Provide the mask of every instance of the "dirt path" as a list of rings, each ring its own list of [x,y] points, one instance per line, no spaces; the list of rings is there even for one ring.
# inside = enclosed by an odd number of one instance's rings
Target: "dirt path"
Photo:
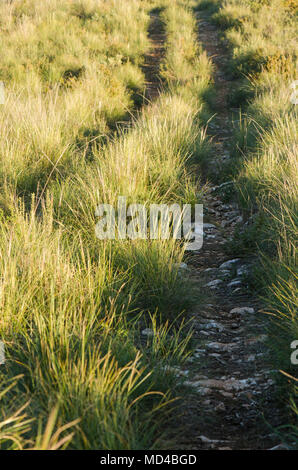
[[[224,251],[225,244],[232,236],[236,226],[240,227],[244,224],[237,203],[224,203],[222,199],[222,190],[229,185],[211,188],[204,201],[208,216],[204,220],[209,222],[204,227],[205,236],[203,248],[198,252],[192,252],[187,261],[190,279],[206,286],[209,303],[198,306],[192,314],[194,318],[196,351],[180,374],[187,378],[186,385],[193,391],[183,404],[182,417],[177,418],[178,440],[180,449],[269,449],[281,442],[268,425],[273,427],[282,424],[275,401],[275,386],[270,368],[270,360],[266,346],[266,318],[260,311],[262,307],[256,297],[249,291],[246,280],[253,267],[253,260],[245,258],[240,251],[232,260]],[[217,29],[201,14],[198,18],[199,32],[199,40],[214,64],[215,100],[214,104],[216,115],[209,127],[209,133],[214,139],[214,156],[210,163],[214,172],[222,171],[224,163],[229,157],[229,145],[231,138],[231,124],[232,114],[227,105],[227,97],[231,84],[223,69],[228,53],[219,41]]]
[[[165,43],[166,37],[164,25],[160,18],[160,10],[155,9],[149,13],[151,18],[148,30],[148,36],[151,42],[151,47],[149,52],[145,55],[144,62],[143,71],[145,75],[145,99],[147,103],[154,101],[159,95],[161,90],[160,69],[160,65],[165,53]]]

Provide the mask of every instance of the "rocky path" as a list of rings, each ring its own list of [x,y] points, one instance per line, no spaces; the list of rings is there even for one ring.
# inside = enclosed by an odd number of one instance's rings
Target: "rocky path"
[[[176,371],[188,390],[171,433],[166,433],[176,448],[185,450],[218,449],[264,449],[279,448],[280,441],[272,429],[282,423],[275,397],[275,384],[272,378],[269,353],[266,347],[266,319],[262,312],[262,305],[248,288],[247,278],[253,270],[254,259],[248,259],[240,252],[231,257],[226,254],[225,245],[233,236],[234,230],[243,228],[249,221],[244,222],[236,202],[224,203],[224,195],[232,183],[228,181],[218,186],[210,186],[204,201],[205,219],[203,248],[199,251],[190,253],[186,262],[181,265],[181,276],[189,276],[189,282],[198,286],[199,291],[205,290],[207,298],[190,314],[193,319],[195,350],[184,368]],[[223,67],[228,59],[228,53],[220,41],[216,27],[209,22],[207,17],[200,13],[198,17],[198,39],[214,64],[214,89],[213,106],[216,114],[209,126],[208,132],[213,140],[214,155],[209,164],[208,177],[216,181],[219,173],[223,171],[226,162],[230,157],[233,113],[238,110],[229,109],[227,97],[232,84]],[[144,69],[146,83],[145,104],[154,101],[161,92],[160,65],[165,53],[165,30],[158,10],[152,10],[148,33],[152,46],[144,61]],[[165,448],[169,449],[168,439]]]
[[[177,419],[180,449],[269,449],[279,444],[279,439],[270,428],[281,424],[275,401],[275,384],[273,380],[268,349],[266,347],[266,318],[261,312],[262,307],[257,299],[249,290],[246,280],[253,267],[253,260],[245,258],[241,252],[232,258],[227,255],[224,249],[227,241],[231,240],[236,227],[241,228],[244,223],[236,202],[224,203],[222,196],[230,182],[218,186],[210,187],[204,202],[208,223],[204,224],[204,246],[199,252],[192,252],[187,261],[187,267],[183,264],[181,268],[181,275],[189,276],[191,282],[203,285],[209,298],[208,303],[201,303],[193,313],[195,333],[194,340],[196,345],[194,354],[189,360],[185,368],[177,373],[185,379],[185,384],[192,391],[183,404],[182,416]],[[214,103],[216,115],[209,127],[209,134],[213,136],[214,148],[214,157],[210,163],[215,172],[222,171],[225,162],[229,157],[232,111],[228,109],[227,96],[232,84],[226,76],[224,70],[224,64],[227,59],[227,52],[219,40],[216,28],[201,13],[198,17],[199,40],[214,64],[214,84],[215,92]]]
[[[151,48],[144,58],[144,64],[143,69],[145,76],[145,98],[147,104],[155,100],[159,95],[161,90],[160,69],[160,65],[165,53],[165,43],[166,37],[164,25],[160,18],[160,11],[157,9],[150,12],[150,22],[148,30],[148,34],[151,44]]]

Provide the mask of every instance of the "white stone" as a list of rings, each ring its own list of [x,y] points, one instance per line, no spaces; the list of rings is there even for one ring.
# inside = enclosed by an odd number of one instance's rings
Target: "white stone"
[[[181,264],[180,262],[179,269],[187,269],[187,267],[188,267],[186,263],[182,262]]]
[[[247,266],[242,266],[238,268],[237,271],[237,276],[241,276],[246,275],[249,273],[249,270]]]
[[[255,312],[254,308],[250,307],[235,307],[237,308],[233,308],[229,313],[234,314],[254,314]]]
[[[211,322],[204,325],[203,328],[204,329],[217,329],[219,331],[223,331],[224,327],[220,324],[215,322],[216,321],[211,321]]]
[[[144,329],[141,333],[144,337],[145,336],[149,337],[154,336],[154,331],[152,329],[148,328]]]
[[[206,287],[216,288],[217,286],[223,282],[221,279],[215,279],[217,280],[210,281],[210,282],[206,284]]]
[[[290,450],[283,444],[279,444],[269,449],[270,450]]]
[[[241,261],[241,259],[237,258],[235,259],[234,259],[227,261],[223,263],[219,266],[219,269],[232,269],[235,265],[240,263]]]
[[[240,286],[242,284],[241,280],[237,279],[232,280],[229,284],[228,282],[228,287],[233,287]]]

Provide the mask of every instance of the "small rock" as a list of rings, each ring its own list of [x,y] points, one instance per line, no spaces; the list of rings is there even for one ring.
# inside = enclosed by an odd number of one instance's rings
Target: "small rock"
[[[254,314],[255,312],[254,308],[250,307],[237,307],[235,308],[234,308],[228,313],[233,314],[241,314],[239,315],[246,314]]]
[[[202,335],[209,336],[209,333],[203,330],[200,331],[200,332]]]
[[[249,270],[247,266],[242,266],[237,269],[237,276],[244,276],[249,274]]]
[[[238,288],[234,289],[232,293],[234,294],[242,290],[241,289],[240,287],[236,287]]]
[[[206,352],[205,349],[197,349],[196,348],[195,353],[205,353]]]
[[[234,221],[238,216],[238,212],[233,210],[231,211],[225,212],[225,217],[228,219],[230,219]]]
[[[183,270],[188,268],[187,264],[183,262],[181,263],[180,264],[178,269],[183,269]]]
[[[174,266],[178,267],[178,277],[182,278],[185,272],[186,275],[188,271],[188,267],[186,263],[183,262],[178,265],[177,264]]]
[[[227,181],[229,182],[225,182],[223,183],[218,186],[218,189],[220,189],[224,187],[229,185],[233,185],[235,183],[232,181]]]
[[[202,386],[203,388],[212,389],[212,388],[217,389],[221,389],[228,392],[242,390],[248,386],[248,382],[246,381],[249,379],[243,380],[237,380],[234,378],[230,378],[232,379],[224,380],[210,379],[197,381],[197,386]]]
[[[210,399],[206,399],[208,400],[204,400],[203,403],[202,401],[203,405],[207,406],[211,404],[211,400]]]
[[[219,266],[219,269],[232,269],[233,267],[241,262],[241,259],[237,258],[235,259],[229,260],[223,263]]]
[[[219,275],[223,277],[225,279],[229,277],[230,277],[231,273],[229,270],[220,270]]]
[[[140,333],[144,336],[150,337],[154,336],[154,331],[152,329],[148,328],[145,329]]]
[[[206,284],[206,287],[215,288],[224,281],[220,280],[222,279],[215,279],[217,280],[210,281],[210,282]]]
[[[285,445],[281,443],[282,444],[279,444],[267,450],[288,450],[288,449]]]
[[[223,402],[221,402],[215,407],[215,411],[225,411],[226,409],[226,408]]]
[[[251,362],[255,361],[256,356],[254,354],[250,354],[252,355],[247,356],[246,360],[249,362]]]
[[[242,285],[242,281],[239,279],[236,278],[234,279],[226,285],[229,287],[234,287]]]
[[[199,436],[199,438],[203,443],[208,444],[216,444],[224,441],[214,440],[212,440],[202,435],[203,436]]]
[[[205,345],[210,349],[220,350],[223,351],[231,351],[232,348],[238,347],[238,343],[226,343],[212,342]]]
[[[217,268],[208,268],[203,271],[204,273],[213,274],[215,275],[217,272]]]
[[[219,390],[219,393],[226,398],[228,398],[232,399],[234,396],[232,393],[224,391],[225,390]]]
[[[221,324],[214,322],[216,321],[211,321],[211,322],[206,324],[201,327],[204,329],[215,329],[219,331],[220,332],[224,330],[223,324],[222,326]]]
[[[177,367],[165,366],[164,365],[163,369],[165,372],[169,372],[173,373],[178,377],[183,376],[187,377],[189,373],[189,371],[187,370],[183,370]]]

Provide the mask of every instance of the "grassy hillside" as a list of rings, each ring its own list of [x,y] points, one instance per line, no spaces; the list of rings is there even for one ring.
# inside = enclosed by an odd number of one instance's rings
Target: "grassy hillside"
[[[148,47],[146,29],[149,19],[139,2],[133,1],[127,6],[124,2],[72,1],[42,1],[27,1],[0,2],[1,32],[1,53],[0,78],[5,84],[7,97],[5,105],[1,107],[1,171],[0,176],[1,184],[17,192],[28,195],[44,186],[50,174],[52,179],[59,175],[72,174],[88,155],[91,143],[102,143],[111,128],[115,128],[117,122],[127,118],[136,98],[144,91],[144,77],[140,67],[144,52]]]
[[[134,110],[136,96],[144,92],[143,57],[150,47],[147,32],[150,10],[159,2],[86,0],[38,1],[15,0],[1,3],[1,48],[7,52],[0,66],[0,77],[6,84],[6,102],[0,109],[1,207],[0,257],[1,283],[0,299],[1,309],[0,336],[5,343],[6,363],[1,368],[1,389],[0,448],[5,449],[29,448],[116,449],[148,449],[158,445],[176,387],[175,375],[165,367],[183,361],[187,356],[189,333],[178,316],[190,303],[189,286],[177,276],[184,249],[172,240],[135,241],[127,240],[101,241],[95,236],[96,208],[100,202],[115,204],[119,195],[126,196],[128,202],[196,202],[200,189],[194,174],[194,166],[208,149],[205,134],[200,124],[201,96],[208,85],[210,69],[207,59],[196,46],[193,15],[181,2],[163,2],[162,18],[167,32],[167,53],[162,68],[165,86],[159,99],[125,124],[123,122]],[[140,333],[145,327],[153,329],[155,335],[147,338]],[[180,78],[180,67],[187,71],[187,78]]]
[[[182,389],[175,367],[184,364],[190,354],[192,329],[183,319],[195,302],[202,301],[202,293],[179,269],[186,247],[174,240],[125,239],[101,240],[96,236],[97,206],[104,202],[116,208],[119,196],[125,196],[128,204],[195,204],[204,201],[203,169],[214,149],[206,131],[215,88],[212,62],[198,42],[195,9],[206,10],[219,29],[230,56],[225,71],[233,83],[228,106],[241,109],[239,120],[235,121],[231,162],[219,178],[234,178],[234,196],[242,207],[246,230],[235,234],[230,251],[258,255],[259,265],[251,281],[251,290],[259,295],[272,319],[268,340],[272,353],[272,367],[289,375],[277,374],[281,384],[281,400],[286,402],[288,421],[284,439],[292,445],[297,438],[297,366],[290,363],[291,343],[298,338],[297,299],[297,115],[291,84],[297,79],[295,29],[298,18],[295,0],[48,0],[13,0],[0,3],[0,79],[5,85],[5,103],[0,105],[0,339],[4,342],[6,361],[0,367],[0,449],[93,449],[124,450],[172,448],[167,432],[173,425],[176,401]],[[154,46],[148,35],[153,14],[159,17],[165,33],[164,56],[154,83],[161,82],[161,94],[151,103],[146,101],[146,57]]]

